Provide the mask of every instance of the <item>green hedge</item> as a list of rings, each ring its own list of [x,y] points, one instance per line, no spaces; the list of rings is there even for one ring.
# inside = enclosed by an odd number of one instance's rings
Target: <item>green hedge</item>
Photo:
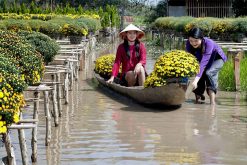
[[[190,29],[194,27],[198,27],[202,29],[203,30],[205,35],[211,37],[211,38],[215,38],[223,40],[237,40],[236,37],[243,36],[241,37],[247,36],[247,17],[239,18],[217,18],[207,17],[203,18],[183,17],[161,17],[157,19],[156,19],[152,27],[157,29],[161,31],[173,31],[174,33],[179,32],[186,34]]]

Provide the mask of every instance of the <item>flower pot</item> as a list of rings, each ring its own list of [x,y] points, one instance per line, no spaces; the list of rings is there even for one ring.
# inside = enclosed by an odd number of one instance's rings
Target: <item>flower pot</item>
[[[70,43],[73,44],[80,44],[82,40],[82,36],[69,36]]]

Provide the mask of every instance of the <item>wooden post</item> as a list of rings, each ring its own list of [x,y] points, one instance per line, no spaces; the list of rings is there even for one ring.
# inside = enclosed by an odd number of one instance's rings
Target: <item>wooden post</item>
[[[44,106],[46,121],[46,135],[45,144],[47,147],[50,143],[51,135],[51,118],[49,108],[49,95],[48,97],[49,92],[48,91],[44,91]]]
[[[69,89],[72,90],[73,82],[73,69],[72,62],[69,60],[65,60],[65,67],[68,68],[69,72],[68,74],[67,72],[68,76],[67,78],[67,74],[66,77],[67,79],[68,77],[68,81],[69,80],[67,85],[69,85]]]
[[[32,162],[37,162],[37,127],[36,127],[32,129],[32,138],[31,142],[32,152],[31,158]],[[39,103],[40,93],[39,91],[35,91],[34,94],[34,99],[35,97],[34,103],[34,107],[33,118],[34,120],[38,120],[38,115]],[[38,126],[38,121],[37,124]]]
[[[10,137],[8,133],[4,134],[3,135],[3,139],[5,146],[8,158],[8,164],[11,165],[16,165],[16,161],[13,147],[11,141]]]
[[[230,48],[229,50],[228,48],[227,55],[229,59],[231,59],[229,58],[233,59],[234,69],[234,74],[235,84],[235,88],[238,92],[239,91],[241,86],[240,85],[240,62],[243,57],[243,50],[241,49],[234,49]]]
[[[67,71],[65,74],[64,85],[64,92],[65,100],[65,104],[68,104],[69,103],[68,98],[69,83],[68,73],[69,74]]]
[[[85,54],[86,52],[84,48],[81,53],[79,61],[80,61],[80,71],[84,70],[85,64]]]
[[[243,57],[243,51],[239,52],[238,52],[236,56],[234,58],[234,72],[235,82],[236,90],[239,91],[240,91],[240,86],[241,88],[240,81],[240,62]]]
[[[58,108],[59,117],[63,116],[62,115],[62,109],[61,98],[62,100],[61,91],[61,84],[58,84],[57,87],[57,94]],[[57,72],[56,75],[56,80],[57,82],[61,82],[60,72]]]
[[[59,125],[58,122],[58,112],[57,99],[57,95],[56,97],[57,91],[56,93],[57,86],[55,82],[55,76],[53,73],[51,76],[52,82],[54,82],[53,85],[53,90],[51,91],[52,95],[53,106],[54,118],[55,127],[57,127]]]
[[[22,157],[22,161],[23,165],[27,165],[28,163],[27,153],[27,149],[25,135],[24,129],[18,129],[19,142],[20,146],[21,155]],[[20,114],[20,119],[22,119],[22,114]]]
[[[69,86],[70,88],[68,89],[72,90],[74,82],[74,76],[73,72],[74,74],[73,62],[71,61],[69,61],[70,77],[70,81]]]

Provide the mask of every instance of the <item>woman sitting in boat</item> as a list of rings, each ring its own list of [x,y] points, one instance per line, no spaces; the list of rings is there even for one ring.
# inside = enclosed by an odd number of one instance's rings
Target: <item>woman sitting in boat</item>
[[[110,79],[106,82],[111,83],[112,83],[117,76],[118,75],[120,66],[122,65],[122,71],[120,77],[120,84],[126,86],[143,86],[144,84],[145,78],[146,50],[144,44],[139,40],[144,36],[144,32],[132,24],[130,24],[123,30],[119,33],[119,35],[124,41],[123,43],[119,45],[117,51],[115,61],[112,69],[112,73]]]
[[[227,58],[222,49],[212,40],[206,37],[204,37],[202,31],[198,28],[194,28],[190,30],[188,38],[186,45],[186,50],[196,56],[196,57],[200,64],[200,70],[196,77],[195,78],[192,84],[194,88],[194,92],[196,97],[196,103],[198,103],[199,99],[203,100],[206,98],[203,94],[207,86],[207,92],[210,98],[210,102],[211,104],[215,104],[215,96],[217,91],[218,81],[218,74],[221,69],[223,66],[224,62],[226,62]]]

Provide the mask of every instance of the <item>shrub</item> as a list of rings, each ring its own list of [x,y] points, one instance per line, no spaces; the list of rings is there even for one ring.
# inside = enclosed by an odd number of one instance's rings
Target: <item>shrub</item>
[[[192,22],[188,23],[185,27],[185,31],[188,32],[193,28],[196,27],[201,28],[204,33],[205,36],[209,36],[211,31],[213,27],[212,23],[212,19],[206,18],[195,18]]]
[[[22,74],[21,73],[17,66],[17,64],[14,60],[14,59],[9,58],[2,54],[0,54],[0,71],[1,75],[5,77],[8,84],[12,87],[13,87],[13,91],[18,93],[23,92],[27,85],[24,79],[24,75]]]
[[[37,51],[41,54],[46,65],[54,59],[55,55],[57,55],[58,52],[60,47],[59,48],[59,44],[56,41],[51,39],[51,38],[44,34],[37,32],[32,32],[28,34],[24,32],[20,32],[19,34],[27,40],[36,50]]]
[[[95,19],[89,18],[81,18],[77,20],[78,23],[82,23],[85,25],[83,26],[85,29],[88,28],[88,31],[94,32],[100,29],[101,28],[100,21]]]
[[[31,31],[31,28],[28,23],[24,20],[20,20],[8,19],[9,20],[4,20],[3,22],[5,25],[7,30],[8,30],[12,31],[17,32],[21,30]]]
[[[84,27],[86,25],[82,22],[71,21],[63,25],[61,32],[66,36],[86,36],[88,34],[88,30]]]
[[[6,57],[0,53],[0,134],[5,133],[6,133],[7,129],[7,125],[9,125],[13,123],[17,123],[19,120],[19,116],[20,108],[25,105],[24,101],[24,98],[22,93],[23,91],[27,86],[26,81],[25,83],[24,77],[20,72],[16,65],[14,60],[10,58]]]
[[[29,25],[32,31],[38,31],[36,32],[40,31],[40,27],[43,25],[44,21],[38,20],[27,20],[27,22]]]
[[[29,86],[30,85],[40,82],[41,78],[43,77],[44,67],[43,60],[41,54],[34,49],[27,41],[20,37],[15,33],[7,31],[0,31],[0,53],[7,57],[13,58],[17,64],[19,71],[25,76],[25,80]]]
[[[57,36],[58,36],[59,32],[60,32],[62,27],[59,25],[51,21],[43,21],[40,27],[39,33],[40,32],[52,37]]]

